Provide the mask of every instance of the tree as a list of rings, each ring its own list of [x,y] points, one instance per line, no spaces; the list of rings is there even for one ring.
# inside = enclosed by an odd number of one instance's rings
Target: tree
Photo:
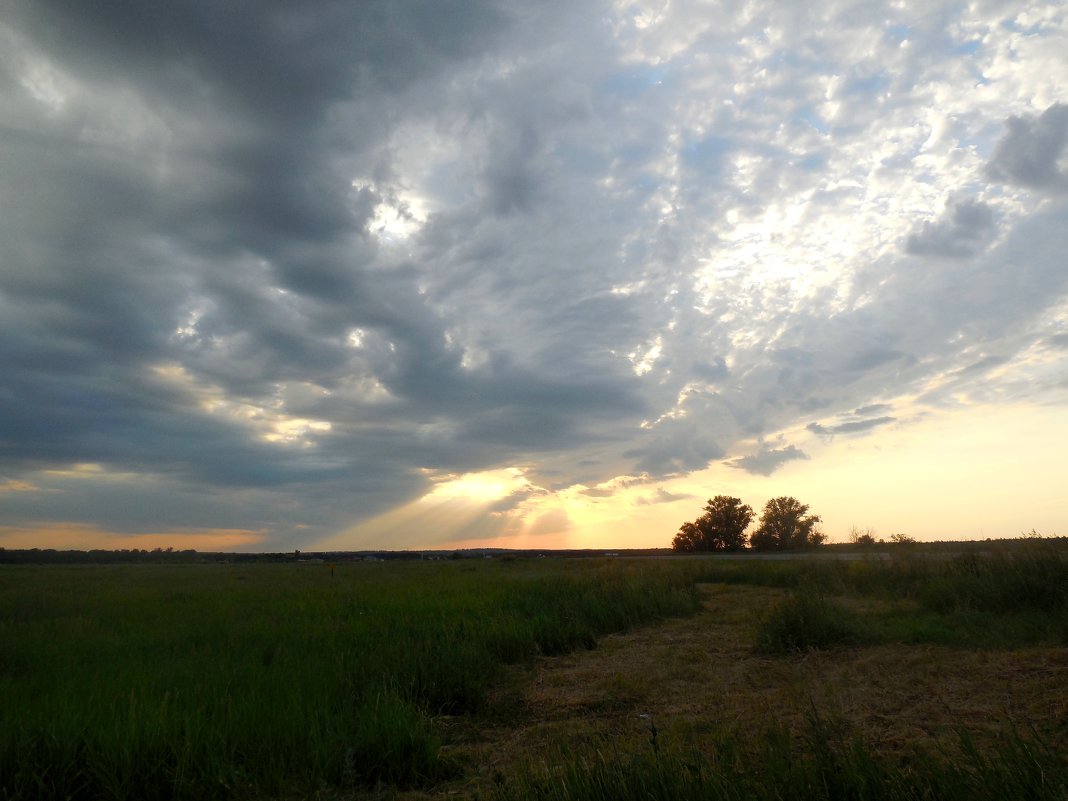
[[[810,507],[791,497],[778,497],[768,501],[764,508],[759,525],[749,541],[755,550],[795,550],[816,546],[824,541],[825,535],[816,528],[816,524],[822,521],[817,515],[806,515]]]
[[[911,545],[917,542],[915,538],[903,533],[895,533],[890,535],[890,542],[899,545]]]
[[[746,531],[753,517],[753,509],[737,498],[721,495],[707,501],[703,515],[693,522],[684,523],[672,543],[673,550],[684,552],[725,551],[741,550],[746,544]]]
[[[872,528],[862,529],[854,525],[850,531],[850,543],[864,547],[870,547],[876,545],[875,530]]]

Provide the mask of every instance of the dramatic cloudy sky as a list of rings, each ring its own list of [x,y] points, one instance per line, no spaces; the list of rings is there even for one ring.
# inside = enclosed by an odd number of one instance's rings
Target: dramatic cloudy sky
[[[276,549],[445,547],[472,544],[614,547],[662,544],[714,494],[738,495],[758,509],[771,496],[791,494],[812,505],[835,540],[855,525],[927,538],[1068,532],[1068,12],[1064,3],[827,0],[601,2],[501,0],[173,0],[167,3],[0,0],[0,546]]]

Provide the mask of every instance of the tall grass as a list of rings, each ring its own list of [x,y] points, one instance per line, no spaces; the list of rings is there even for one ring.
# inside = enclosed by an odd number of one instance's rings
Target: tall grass
[[[456,768],[442,757],[436,715],[475,710],[502,664],[591,645],[599,634],[697,609],[697,595],[686,570],[663,564],[534,561],[341,565],[335,572],[322,565],[55,567],[19,567],[0,570],[0,794],[2,799],[185,799],[306,794],[324,786],[344,788],[383,781],[398,786],[425,784],[447,776]]]
[[[1068,553],[1039,542],[1015,551],[984,554],[970,552],[956,557],[926,556],[909,550],[888,561],[865,560],[851,561],[719,562],[707,559],[698,569],[697,580],[779,587],[814,596],[855,596],[896,602],[881,615],[861,620],[862,639],[986,647],[1011,647],[1042,642],[1068,643]],[[849,616],[827,607],[809,610],[845,622]]]
[[[794,592],[767,612],[762,619],[757,631],[755,650],[759,653],[780,655],[845,645],[858,644],[867,638],[860,618],[843,607],[830,601],[819,592],[809,589]]]
[[[1068,551],[1038,542],[1017,550],[986,553],[970,551],[956,556],[903,550],[889,560],[867,559],[856,560],[730,561],[705,560],[698,569],[697,580],[701,581],[795,588],[805,585],[825,591],[873,596],[922,598],[929,607],[963,606],[987,612],[1015,612],[1024,607],[1051,611],[1063,607],[1068,600]]]
[[[917,749],[906,762],[887,760],[833,722],[813,716],[806,735],[794,738],[782,729],[769,728],[754,751],[739,749],[736,737],[726,736],[709,751],[694,751],[682,746],[667,747],[662,744],[644,752],[622,754],[604,750],[585,755],[563,754],[561,770],[547,767],[530,771],[518,780],[497,788],[497,801],[771,801],[837,801],[842,798],[863,801],[1006,801],[1010,799],[1061,801],[1068,796],[1068,757],[1040,741],[1010,729],[992,752],[978,749],[964,732],[953,756]]]
[[[1023,609],[1051,612],[1062,611],[1068,606],[1068,561],[1059,552],[1037,548],[1012,556],[988,556],[966,555],[953,560],[945,568],[930,575],[920,591],[919,596],[924,607],[933,611],[944,611],[963,608],[994,614],[1014,613]]]
[[[747,582],[801,591],[766,618],[765,647],[771,652],[876,640],[1007,644],[1068,638],[1068,562],[1059,553],[1027,550],[1012,555],[938,560],[913,557],[887,562],[722,562],[710,559],[655,561],[537,560],[325,565],[0,566],[0,799],[179,799],[306,796],[322,791],[341,792],[381,782],[398,787],[433,784],[459,770],[443,753],[444,731],[437,718],[478,710],[503,665],[590,646],[604,633],[697,610],[696,581]],[[830,751],[771,740],[762,762],[734,759],[727,744],[709,761],[669,750],[618,761],[571,761],[566,785],[555,773],[524,789],[552,798],[636,797],[622,785],[646,787],[646,797],[804,797],[790,788],[809,788],[815,797],[954,798],[940,791],[976,787],[970,798],[985,799],[986,786],[1028,787],[1034,798],[1056,797],[1034,784],[1035,769],[1063,789],[1064,765],[1021,738],[992,763],[975,752],[957,767],[927,766],[919,785],[842,740]],[[885,615],[847,615],[832,600],[838,594],[891,600]],[[820,765],[843,764],[851,783],[836,791]],[[781,794],[760,795],[765,774]]]

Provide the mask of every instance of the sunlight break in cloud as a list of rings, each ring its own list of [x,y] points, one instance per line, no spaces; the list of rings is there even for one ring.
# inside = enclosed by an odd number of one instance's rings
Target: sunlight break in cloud
[[[262,549],[400,547],[458,541],[667,544],[691,497],[748,492],[767,497],[818,488],[851,449],[866,449],[965,420],[994,428],[1030,407],[1056,440],[1068,422],[1068,279],[1062,255],[1068,250],[1068,15],[1062,5],[1031,2],[657,2],[458,0],[416,6],[392,0],[288,3],[79,4],[10,0],[0,26],[0,361],[0,460],[6,524],[24,531],[254,531]],[[943,509],[929,531],[949,530],[971,499],[947,477]],[[824,519],[837,520],[852,501],[819,493]],[[866,458],[867,481],[878,486],[894,471]],[[1045,504],[1037,489],[1015,506]]]

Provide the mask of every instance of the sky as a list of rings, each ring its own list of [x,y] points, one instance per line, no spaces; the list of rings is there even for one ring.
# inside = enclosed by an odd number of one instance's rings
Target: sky
[[[737,495],[758,512],[770,497],[793,495],[821,516],[829,540],[845,541],[852,526],[925,540],[1068,533],[1068,8],[1065,3],[826,0],[591,2],[584,0],[173,0],[167,3],[0,0],[0,548],[151,548],[266,551],[492,547],[660,547],[714,495]]]

